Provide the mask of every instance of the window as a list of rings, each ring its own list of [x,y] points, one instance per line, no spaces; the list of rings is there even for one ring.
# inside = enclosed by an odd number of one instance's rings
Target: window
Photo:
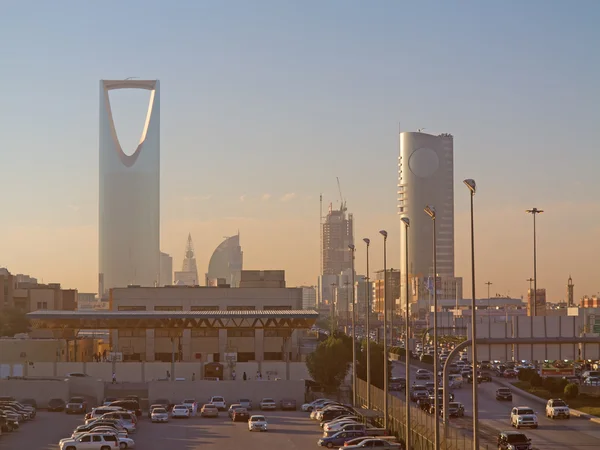
[[[47,309],[47,302],[42,302],[42,309]]]
[[[227,332],[227,336],[228,338],[235,337],[250,337],[254,338],[255,336],[255,330],[253,329],[228,329]]]
[[[205,329],[192,329],[191,332],[191,337],[219,337],[219,329],[207,328]]]
[[[118,306],[118,311],[146,311],[146,307],[144,306]]]
[[[278,305],[274,305],[272,306],[263,306],[263,310],[292,310],[292,306],[288,305],[282,305],[284,306]]]
[[[105,441],[110,442],[116,442],[117,440],[116,436],[112,435],[105,435],[104,438]]]
[[[255,353],[253,352],[238,352],[238,354],[237,358],[238,362],[247,362],[255,360]]]
[[[254,306],[237,306],[233,305],[231,306],[227,306],[227,311],[252,311],[256,310],[256,307]]]
[[[38,311],[40,309],[42,309],[42,302],[37,302],[37,307]]]
[[[83,436],[80,441],[81,442],[91,442],[91,436],[87,435],[89,436]]]
[[[217,306],[192,306],[191,309],[191,311],[218,311],[220,308]]]
[[[146,330],[144,329],[121,329],[119,330],[118,331],[118,337],[121,338],[145,337],[146,337]]]
[[[154,311],[181,311],[183,310],[182,306],[155,306],[154,309]]]
[[[267,361],[281,361],[283,360],[283,356],[282,352],[264,352],[264,360]]]
[[[102,442],[102,436],[96,435],[94,435],[93,438],[93,442]]]

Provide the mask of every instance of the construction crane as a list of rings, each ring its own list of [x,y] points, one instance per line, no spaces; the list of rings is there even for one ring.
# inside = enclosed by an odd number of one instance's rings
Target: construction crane
[[[341,211],[345,212],[347,208],[346,207],[346,203],[343,197],[341,186],[340,182],[339,177],[336,177],[338,189],[340,197],[340,211]]]

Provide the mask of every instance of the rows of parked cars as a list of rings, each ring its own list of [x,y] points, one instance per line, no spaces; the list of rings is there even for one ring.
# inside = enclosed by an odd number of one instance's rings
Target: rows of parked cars
[[[402,444],[384,428],[380,428],[376,424],[361,416],[359,412],[352,407],[326,398],[322,398],[302,405],[302,411],[309,412],[311,419],[318,421],[324,435],[317,441],[317,445],[329,448],[342,448],[346,450],[375,447],[385,449],[403,449]]]
[[[4,433],[17,431],[23,423],[31,421],[35,418],[37,410],[37,405],[34,399],[24,399],[20,401],[16,401],[16,399],[10,396],[2,396],[0,399],[0,435]]]
[[[129,396],[122,399],[112,398],[106,399],[102,405],[94,408],[89,408],[87,401],[82,397],[72,397],[68,402],[61,404],[57,402],[49,402],[49,410],[58,411],[64,411],[68,414],[79,414],[84,416],[84,423],[76,427],[70,436],[59,440],[59,450],[89,449],[98,450],[112,449],[117,447],[121,450],[135,448],[135,442],[131,435],[137,433],[141,411],[138,396]]]

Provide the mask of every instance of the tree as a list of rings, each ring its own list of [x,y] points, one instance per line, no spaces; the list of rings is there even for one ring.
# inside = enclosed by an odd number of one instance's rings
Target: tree
[[[565,386],[564,390],[564,394],[565,398],[569,399],[573,399],[576,398],[579,394],[579,386],[574,383],[570,383]]]
[[[383,389],[384,382],[383,371],[384,360],[383,345],[370,340],[371,377],[371,384],[379,389]],[[366,381],[367,376],[366,340],[363,343],[358,359],[357,374],[359,378]],[[391,376],[392,365],[388,363],[388,377]]]
[[[8,308],[6,309],[0,310],[0,336],[9,336],[11,337],[19,333],[28,333],[30,328],[29,320],[24,312],[17,308]]]
[[[313,380],[323,386],[327,392],[332,392],[338,389],[346,376],[349,368],[349,364],[352,360],[351,349],[348,353],[348,347],[341,338],[330,336],[327,340],[319,343],[315,351],[307,356],[306,366]]]

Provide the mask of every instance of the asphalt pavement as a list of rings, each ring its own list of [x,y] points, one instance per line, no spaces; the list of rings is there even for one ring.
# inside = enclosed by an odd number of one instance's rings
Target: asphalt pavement
[[[131,436],[135,441],[137,450],[163,449],[176,450],[218,450],[240,448],[247,450],[263,450],[267,448],[285,448],[291,450],[314,448],[322,432],[318,425],[309,419],[307,413],[277,411],[264,413],[269,423],[269,432],[248,432],[247,423],[232,423],[223,411],[217,419],[194,417],[187,419],[171,419],[169,423],[151,423],[145,416],[140,419],[138,432]],[[34,421],[23,424],[21,429],[13,433],[5,433],[0,436],[0,450],[13,450],[18,448],[28,450],[56,450],[60,439],[71,435],[73,429],[84,421],[81,416],[68,416],[63,413],[51,413],[40,411]],[[262,414],[258,410],[251,413]]]
[[[573,417],[568,420],[553,420],[545,417],[545,405],[542,400],[538,404],[513,392],[513,402],[496,401],[495,396],[496,389],[503,386],[494,381],[479,384],[479,412],[480,434],[481,441],[494,444],[498,432],[513,429],[510,425],[510,412],[513,406],[530,406],[537,412],[539,427],[535,429],[521,429],[532,441],[533,447],[542,450],[590,450],[600,448],[600,425],[589,420]],[[455,400],[464,404],[466,417],[458,419],[451,419],[451,425],[462,429],[467,433],[472,433],[472,384],[465,383],[462,388],[453,390]],[[405,367],[403,363],[395,362],[392,372],[392,376],[404,376]],[[411,369],[411,377],[413,377],[417,369],[414,365]],[[394,395],[405,396],[403,392]],[[415,380],[410,378],[409,385]]]

